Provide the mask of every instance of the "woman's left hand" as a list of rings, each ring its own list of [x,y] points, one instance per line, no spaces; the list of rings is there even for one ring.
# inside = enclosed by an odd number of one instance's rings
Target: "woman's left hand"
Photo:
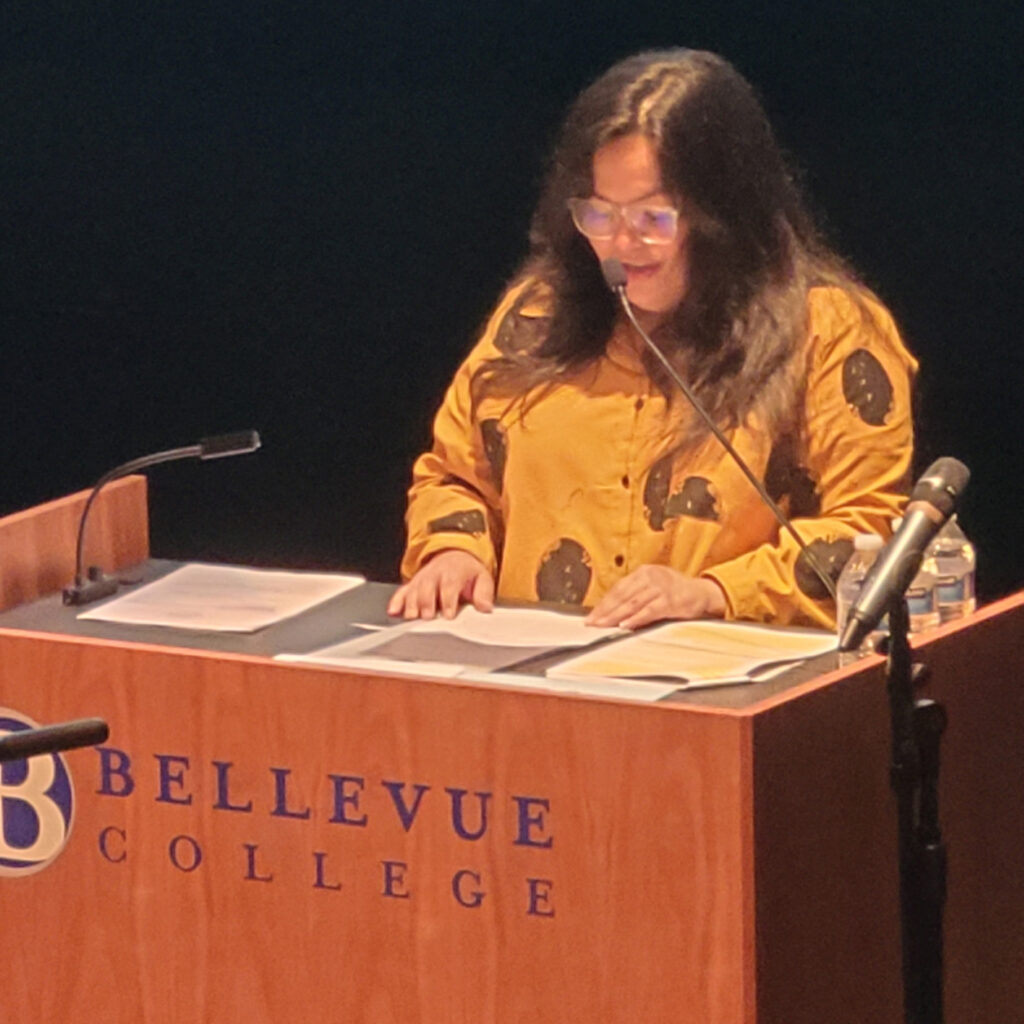
[[[661,620],[672,619],[691,619],[705,617],[723,617],[726,610],[725,596],[718,584],[709,579],[689,577],[666,566],[645,564],[615,584],[587,616],[586,624],[598,626],[616,626],[631,629]]]

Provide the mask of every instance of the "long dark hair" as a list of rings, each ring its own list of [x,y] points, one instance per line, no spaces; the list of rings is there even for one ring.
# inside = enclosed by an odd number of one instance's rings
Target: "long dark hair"
[[[772,432],[785,428],[794,410],[801,377],[793,358],[806,332],[807,289],[816,283],[842,286],[862,309],[864,290],[844,264],[820,239],[752,86],[727,62],[713,53],[679,49],[640,53],[615,65],[577,97],[563,126],[530,228],[531,252],[519,275],[539,281],[550,294],[551,315],[542,342],[524,351],[510,352],[483,368],[480,380],[521,394],[602,355],[619,312],[588,242],[574,228],[566,205],[570,197],[591,195],[594,152],[611,140],[636,132],[655,144],[664,188],[689,222],[687,292],[681,304],[657,330],[657,339],[722,426],[735,426],[756,409]],[[647,368],[666,394],[671,394],[663,368],[652,360]]]

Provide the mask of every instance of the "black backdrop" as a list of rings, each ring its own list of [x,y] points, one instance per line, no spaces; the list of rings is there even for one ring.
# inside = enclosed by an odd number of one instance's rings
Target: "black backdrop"
[[[272,565],[350,569],[393,580],[401,547],[404,488],[446,381],[524,249],[526,226],[552,133],[572,96],[611,62],[640,48],[683,44],[716,50],[730,58],[758,87],[785,146],[795,155],[831,238],[889,303],[920,362],[918,469],[940,454],[957,455],[975,472],[960,518],[978,546],[980,588],[989,599],[1024,585],[1019,498],[1024,473],[1019,245],[1021,233],[1021,4],[970,5],[813,2],[697,5],[636,0],[632,4],[263,2],[139,3],[135,0],[8,0],[0,35],[0,152],[2,408],[0,514],[79,489],[122,460],[215,433],[256,426],[266,445],[255,457],[160,467],[150,474],[154,554]]]

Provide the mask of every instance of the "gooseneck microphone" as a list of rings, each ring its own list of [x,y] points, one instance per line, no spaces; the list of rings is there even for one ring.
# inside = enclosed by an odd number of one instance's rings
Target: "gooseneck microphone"
[[[192,458],[208,460],[250,453],[260,448],[262,442],[256,430],[246,430],[202,439],[196,444],[163,451],[131,460],[112,469],[97,482],[86,501],[79,524],[76,549],[76,573],[74,583],[63,590],[63,603],[67,605],[82,605],[116,593],[119,581],[104,574],[101,568],[92,565],[86,574],[84,567],[84,539],[89,512],[98,494],[105,485],[121,477],[161,463]]]
[[[738,452],[664,354],[638,322],[626,293],[627,276],[623,264],[616,258],[608,258],[600,264],[606,284],[617,296],[629,320],[647,346],[654,354],[697,413],[743,473],[780,524],[796,542],[808,564],[819,578],[832,598],[836,599],[836,584],[822,567],[791,521],[768,493]]]
[[[933,463],[914,487],[901,526],[880,553],[865,579],[858,597],[852,606],[839,645],[839,651],[855,650],[888,611],[891,601],[902,596],[918,572],[928,544],[954,512],[960,495],[968,483],[970,472],[964,464],[953,458],[943,457]]]
[[[8,733],[0,738],[0,763],[26,759],[30,757],[104,743],[109,735],[109,727],[104,720],[97,718],[88,718],[47,726]]]

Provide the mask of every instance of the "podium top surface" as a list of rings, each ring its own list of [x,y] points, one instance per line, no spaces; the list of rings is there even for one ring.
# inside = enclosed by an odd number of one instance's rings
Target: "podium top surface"
[[[82,609],[63,605],[60,594],[54,594],[0,613],[0,630],[26,631],[82,638],[266,658],[283,653],[306,652],[365,634],[355,623],[385,626],[395,622],[386,615],[386,606],[394,585],[368,582],[296,616],[252,633],[231,633],[121,624],[77,618]],[[798,665],[768,681],[672,693],[658,704],[697,706],[720,709],[745,709],[837,669],[837,655],[829,654]],[[152,559],[136,568],[117,575],[141,583],[153,581],[182,566],[180,562]],[[561,654],[544,659],[519,674],[536,677],[543,675],[545,666],[567,655]],[[565,696],[580,699],[582,695],[568,692]],[[510,674],[503,673],[506,683]]]

